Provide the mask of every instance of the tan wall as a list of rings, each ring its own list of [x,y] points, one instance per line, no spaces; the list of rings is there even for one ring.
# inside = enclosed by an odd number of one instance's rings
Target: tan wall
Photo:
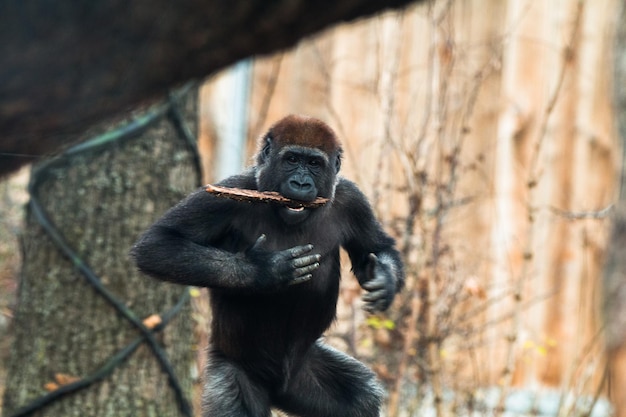
[[[610,53],[617,1],[459,0],[414,8],[339,27],[300,43],[291,51],[255,60],[249,117],[250,153],[255,151],[254,141],[270,124],[288,113],[304,113],[322,118],[334,127],[345,145],[344,175],[356,181],[371,199],[382,220],[407,251],[409,285],[390,317],[398,321],[405,338],[393,346],[400,360],[387,366],[398,366],[394,375],[409,375],[419,342],[431,344],[424,356],[441,377],[435,383],[463,386],[459,374],[471,384],[544,385],[593,394],[601,381],[604,363],[599,306],[601,267],[607,222],[604,210],[615,198],[617,146],[611,107]],[[353,280],[344,280],[345,294],[353,294]],[[417,288],[427,289],[428,297],[418,294]],[[209,103],[210,86],[204,96]]]

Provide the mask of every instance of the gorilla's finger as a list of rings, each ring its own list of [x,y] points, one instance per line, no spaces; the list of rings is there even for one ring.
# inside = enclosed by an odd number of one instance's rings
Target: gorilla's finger
[[[300,257],[302,255],[309,252],[313,249],[313,245],[312,244],[308,244],[306,245],[298,246],[288,249],[288,251],[291,257],[294,258]]]
[[[370,313],[373,313],[385,311],[388,307],[387,303],[382,300],[378,300],[380,301],[366,303],[363,308],[365,310]]]
[[[253,244],[251,249],[253,250],[257,250],[263,245],[267,238],[265,234],[261,234],[257,239],[254,244]]]
[[[375,313],[379,310],[377,308],[370,303],[371,304],[365,304],[363,307],[364,310],[370,313]]]
[[[293,279],[287,284],[288,286],[295,285],[308,281],[312,278],[312,274],[308,274],[301,277],[298,277]]]
[[[386,281],[384,277],[380,276],[380,277],[375,278],[368,281],[362,284],[363,288],[369,291],[373,291],[385,288],[386,286]]]
[[[303,276],[307,274],[309,274],[319,268],[320,264],[316,262],[316,263],[312,264],[299,268],[295,269],[294,273],[294,277],[298,277]]]
[[[368,256],[368,262],[366,270],[366,275],[369,281],[369,279],[373,279],[375,276],[375,270],[378,263],[378,258],[374,253],[370,253]]]
[[[321,255],[317,254],[313,255],[312,255],[300,257],[293,260],[292,265],[296,268],[298,268],[317,263],[321,260]]]
[[[386,297],[386,291],[382,290],[371,292],[370,292],[363,295],[362,298],[365,302],[374,302],[378,300],[385,299]]]

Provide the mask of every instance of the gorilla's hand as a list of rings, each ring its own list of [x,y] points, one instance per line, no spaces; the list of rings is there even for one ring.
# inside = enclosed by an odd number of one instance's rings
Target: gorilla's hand
[[[317,254],[309,255],[313,248],[311,244],[293,247],[282,251],[267,251],[260,248],[266,240],[266,236],[263,233],[252,246],[246,251],[246,255],[251,262],[256,265],[260,272],[257,277],[257,283],[260,288],[268,290],[277,289],[289,285],[299,284],[307,281],[312,278],[312,272],[319,268],[320,264],[321,255]]]
[[[385,311],[391,304],[396,292],[396,280],[394,271],[392,266],[371,252],[368,258],[368,262],[366,272],[366,279],[362,286],[367,292],[362,298],[365,303],[364,309],[371,313],[378,311]]]

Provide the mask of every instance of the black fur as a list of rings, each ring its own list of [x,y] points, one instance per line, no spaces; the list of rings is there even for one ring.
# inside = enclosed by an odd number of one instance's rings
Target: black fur
[[[264,203],[246,203],[213,196],[200,189],[170,210],[143,235],[132,250],[139,269],[157,278],[178,283],[210,288],[212,319],[211,345],[203,405],[203,417],[265,417],[272,406],[302,417],[378,417],[383,393],[372,372],[356,360],[324,345],[318,339],[334,320],[340,280],[339,247],[345,248],[350,257],[356,277],[367,292],[364,297],[369,311],[387,309],[404,280],[403,266],[393,240],[382,230],[364,196],[352,182],[336,176],[340,163],[340,148],[329,155],[318,149],[294,145],[276,146],[269,137],[257,156],[257,165],[240,175],[228,178],[218,185],[250,189],[275,190],[291,198],[311,200],[318,196],[330,197],[332,201],[320,208],[299,211]]]

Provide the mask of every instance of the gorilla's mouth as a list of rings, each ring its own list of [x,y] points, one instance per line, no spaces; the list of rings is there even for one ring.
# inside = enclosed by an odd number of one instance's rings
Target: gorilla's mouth
[[[308,218],[312,211],[302,206],[298,207],[288,206],[284,206],[279,212],[280,216],[285,223],[290,225],[294,225],[303,222]]]

